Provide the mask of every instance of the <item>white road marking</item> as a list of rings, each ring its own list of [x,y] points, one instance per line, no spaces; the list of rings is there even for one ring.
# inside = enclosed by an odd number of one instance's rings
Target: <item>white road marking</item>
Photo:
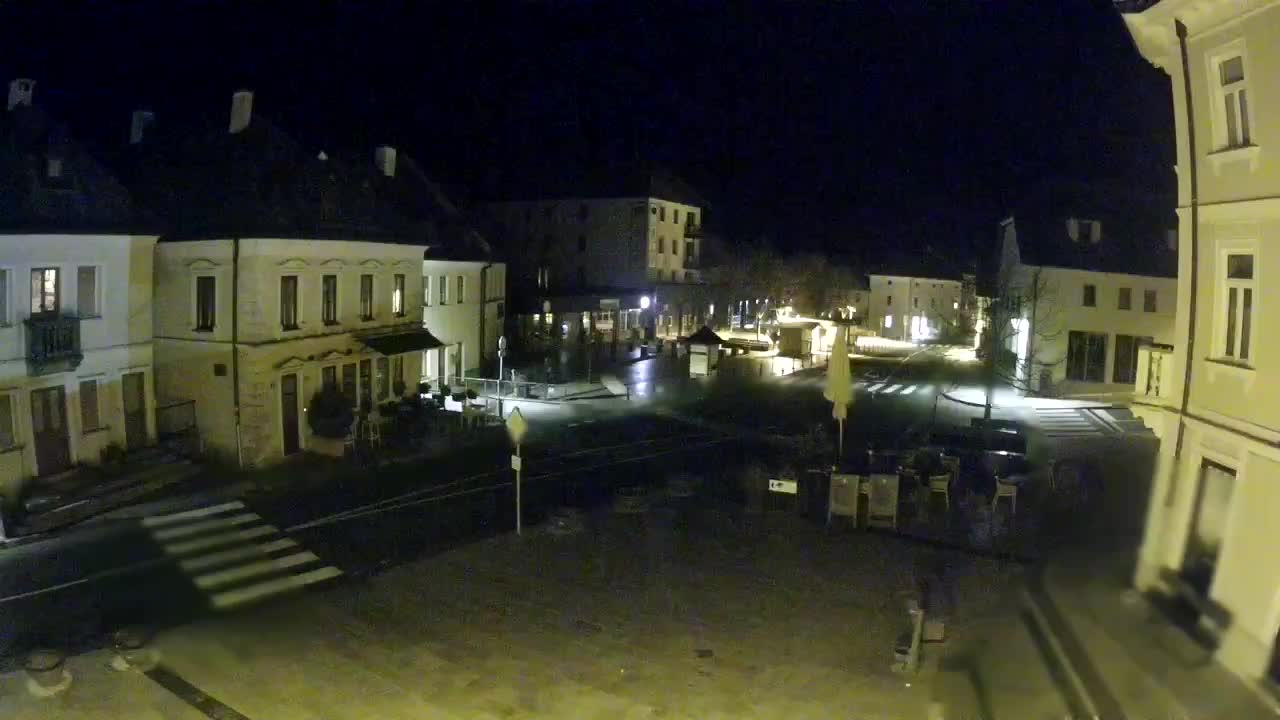
[[[209,516],[233,510],[238,510],[244,508],[244,504],[238,500],[231,502],[164,515],[144,517],[141,524],[145,527],[157,527],[191,519]]]
[[[876,393],[879,389],[884,386],[882,383],[877,383],[868,387],[867,386],[867,390],[872,393]]]
[[[202,521],[176,527],[158,530],[153,532],[153,536],[156,540],[163,541],[194,535],[211,530],[230,528],[237,525],[243,525],[255,522],[261,519],[256,513],[244,513],[239,515],[211,520]]]
[[[255,527],[187,541],[165,545],[163,550],[170,555],[178,555],[210,549],[239,542],[252,540],[261,537],[278,533],[278,529],[270,525],[263,525]]]
[[[341,576],[343,571],[331,566],[327,566],[304,573],[277,578],[241,588],[214,594],[210,600],[213,607],[220,610],[226,610],[250,602],[304,587],[317,582]]]
[[[885,394],[891,394],[896,393],[899,389],[903,387],[901,384],[895,384],[890,387],[886,388],[882,391]]]
[[[193,580],[200,589],[209,589],[247,579],[314,562],[319,559],[315,554],[308,551],[304,551],[280,558],[272,558],[198,576]]]
[[[216,552],[181,561],[180,565],[184,571],[190,572],[209,568],[248,558],[258,558],[266,556],[273,552],[297,547],[298,545],[294,540],[287,538],[281,538],[268,543],[257,545],[249,545]]]
[[[902,395],[909,395],[915,392],[918,386],[914,385],[909,385],[903,389],[900,393]]]

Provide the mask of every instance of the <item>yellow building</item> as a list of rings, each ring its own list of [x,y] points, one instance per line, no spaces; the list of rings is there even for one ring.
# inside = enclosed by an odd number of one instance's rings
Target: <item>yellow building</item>
[[[1280,293],[1264,291],[1272,272],[1280,273],[1280,155],[1280,87],[1280,3],[1275,0],[1165,0],[1158,2],[1116,2],[1141,53],[1170,77],[1177,137],[1179,260],[1175,337],[1171,349],[1148,350],[1139,365],[1137,410],[1160,438],[1161,444],[1136,579],[1139,588],[1171,594],[1200,615],[1200,625],[1216,636],[1216,659],[1246,679],[1273,687],[1280,682],[1280,565],[1273,545],[1280,508],[1280,337],[1268,319],[1280,314]]]

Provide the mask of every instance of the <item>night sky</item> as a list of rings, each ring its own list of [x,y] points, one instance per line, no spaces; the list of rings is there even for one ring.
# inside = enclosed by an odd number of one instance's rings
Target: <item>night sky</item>
[[[1136,188],[1165,181],[1173,158],[1168,78],[1141,59],[1107,0],[889,2],[720,3],[268,3],[158,2],[73,4],[0,0],[0,74],[37,78],[37,101],[69,121],[76,135],[107,149],[126,140],[130,110],[148,106],[164,124],[203,119],[224,123],[234,88],[254,89],[256,109],[319,150],[363,152],[381,142],[405,148],[441,180],[481,197],[520,188],[566,169],[640,161],[659,164],[690,180],[714,203],[708,219],[731,239],[766,237],[785,249],[814,249],[871,262],[883,257],[886,247],[951,246],[966,256],[994,236],[994,223],[1022,186],[1048,178],[1121,178]]]

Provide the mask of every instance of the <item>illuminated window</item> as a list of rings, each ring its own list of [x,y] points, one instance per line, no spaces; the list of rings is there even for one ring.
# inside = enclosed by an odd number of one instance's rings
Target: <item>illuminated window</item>
[[[1254,259],[1253,254],[1228,254],[1226,258],[1226,271],[1224,281],[1224,311],[1225,317],[1223,341],[1223,355],[1236,360],[1247,361],[1251,356],[1251,337],[1253,302],[1255,292]]]
[[[60,294],[59,272],[57,268],[36,268],[31,271],[31,315],[58,313],[59,308]]]
[[[432,277],[423,275],[422,279],[423,287],[423,302],[424,306],[431,306],[432,302],[432,282],[431,284]]]
[[[887,329],[891,329],[893,325],[893,317],[890,313],[884,316],[884,327]]]
[[[405,316],[405,275],[396,273],[393,277],[392,309],[394,315],[401,317]]]

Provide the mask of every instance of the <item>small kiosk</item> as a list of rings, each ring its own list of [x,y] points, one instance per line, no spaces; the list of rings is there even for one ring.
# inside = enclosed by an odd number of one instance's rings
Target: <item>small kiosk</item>
[[[704,326],[686,339],[689,350],[689,371],[691,377],[698,377],[707,376],[713,373],[719,363],[720,348],[723,343],[723,339],[708,327]]]

